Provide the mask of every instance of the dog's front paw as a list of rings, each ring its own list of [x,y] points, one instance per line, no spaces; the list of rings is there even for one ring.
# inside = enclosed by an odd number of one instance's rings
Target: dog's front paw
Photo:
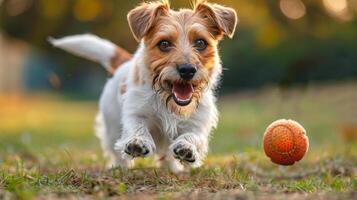
[[[129,155],[133,157],[146,157],[153,153],[153,149],[150,143],[142,139],[132,139],[125,145],[124,152]]]
[[[195,147],[192,145],[188,143],[184,142],[180,142],[178,143],[173,145],[172,148],[173,154],[175,158],[181,160],[179,161],[184,161],[189,163],[193,163],[197,160],[196,151]]]

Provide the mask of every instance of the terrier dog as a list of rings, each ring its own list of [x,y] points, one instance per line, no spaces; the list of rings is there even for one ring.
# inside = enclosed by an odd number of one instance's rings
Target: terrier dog
[[[123,49],[106,40],[90,35],[79,35],[49,40],[54,46],[102,64],[113,76],[106,84],[100,99],[100,111],[96,118],[97,128],[96,134],[99,138],[106,157],[110,158],[110,166],[130,167],[134,158],[155,155],[168,163],[172,171],[177,172],[184,169],[185,164],[192,167],[200,167],[208,152],[211,130],[217,126],[218,116],[215,93],[222,71],[222,67],[217,46],[224,36],[233,37],[237,22],[237,15],[234,9],[202,1],[196,2],[193,9],[182,9],[178,11],[170,9],[169,1],[158,1],[150,3],[143,3],[129,12],[128,17],[129,26],[135,39],[140,43],[139,48],[133,56]]]

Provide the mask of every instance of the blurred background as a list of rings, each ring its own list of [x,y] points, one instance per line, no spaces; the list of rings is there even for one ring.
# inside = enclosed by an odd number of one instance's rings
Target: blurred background
[[[240,20],[234,40],[226,39],[221,45],[221,55],[225,69],[219,96],[219,108],[221,112],[221,121],[211,144],[213,154],[253,151],[260,152],[262,135],[267,125],[278,118],[293,118],[302,123],[306,128],[310,137],[312,153],[318,154],[332,150],[351,151],[356,154],[357,118],[357,0],[241,0],[237,1],[225,0],[211,1],[233,7],[237,10]],[[10,153],[18,153],[23,156],[48,155],[48,159],[55,159],[53,151],[63,155],[63,149],[67,150],[80,149],[82,153],[88,151],[91,159],[98,159],[99,144],[93,133],[93,121],[97,108],[97,100],[108,75],[99,65],[71,55],[51,47],[46,40],[49,36],[58,37],[83,33],[92,33],[109,39],[132,52],[136,50],[137,44],[131,34],[126,19],[126,14],[140,2],[132,0],[0,0],[0,153],[0,161]],[[190,0],[171,0],[172,8],[190,7]]]

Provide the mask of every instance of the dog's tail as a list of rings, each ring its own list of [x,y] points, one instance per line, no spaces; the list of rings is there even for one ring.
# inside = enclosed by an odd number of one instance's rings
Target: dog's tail
[[[123,63],[131,59],[132,55],[128,52],[122,48],[116,45],[109,41],[90,34],[85,34],[81,35],[76,35],[64,37],[59,39],[49,38],[48,40],[53,46],[74,54],[81,57],[89,59],[89,60],[97,62],[104,66],[107,71],[113,74],[118,67]]]

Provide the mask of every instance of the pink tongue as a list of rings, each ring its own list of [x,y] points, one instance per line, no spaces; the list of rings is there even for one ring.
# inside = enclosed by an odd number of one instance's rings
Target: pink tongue
[[[176,97],[177,98],[181,100],[187,100],[191,99],[193,91],[193,88],[191,84],[181,83],[174,83],[173,86],[173,91]]]

